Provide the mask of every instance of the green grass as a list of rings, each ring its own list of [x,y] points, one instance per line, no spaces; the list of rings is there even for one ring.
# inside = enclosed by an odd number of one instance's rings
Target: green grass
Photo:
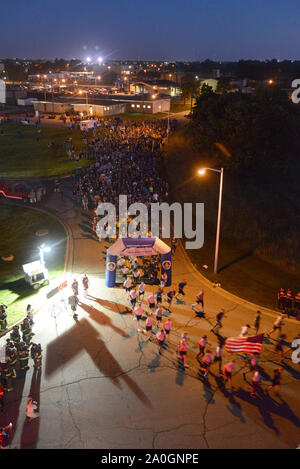
[[[167,173],[170,186],[170,197],[172,201],[187,202],[204,202],[205,226],[204,246],[199,250],[190,250],[188,254],[191,260],[207,278],[220,282],[223,288],[254,303],[271,308],[277,305],[277,291],[282,286],[299,292],[300,265],[299,242],[299,208],[296,202],[299,198],[299,190],[298,175],[296,171],[294,176],[290,174],[286,177],[282,174],[277,182],[264,175],[257,175],[255,179],[248,176],[242,180],[224,171],[224,182],[219,259],[219,273],[215,276],[213,269],[218,205],[219,178],[217,173],[208,172],[202,178],[197,175],[197,170],[201,167],[214,167],[214,163],[194,145],[191,137],[185,127],[171,134],[166,155],[166,168],[173,168]],[[208,270],[202,269],[204,264],[208,265]]]
[[[11,325],[24,317],[27,304],[30,303],[35,308],[39,305],[38,296],[49,287],[42,288],[36,292],[25,282],[22,267],[23,264],[39,259],[39,255],[38,246],[44,242],[51,247],[51,252],[45,254],[46,267],[49,269],[50,281],[60,276],[64,270],[64,263],[66,244],[66,234],[64,228],[54,217],[35,210],[15,205],[7,201],[0,200],[0,222],[2,227],[0,244],[0,302],[7,305],[8,324]],[[48,230],[48,235],[41,237],[36,236],[35,232],[42,229]],[[13,261],[3,261],[1,257],[11,254],[15,255]]]
[[[90,162],[85,159],[78,162],[69,160],[69,159],[63,144],[66,139],[71,136],[75,147],[76,151],[83,146],[82,135],[79,130],[70,130],[66,129],[41,127],[40,140],[36,140],[38,134],[35,126],[29,126],[10,123],[0,124],[0,132],[2,129],[5,135],[0,135],[0,172],[1,178],[12,179],[62,176],[69,174],[77,167],[86,165]],[[53,141],[58,145],[54,148],[48,148],[49,141]],[[17,133],[21,131],[21,136]]]

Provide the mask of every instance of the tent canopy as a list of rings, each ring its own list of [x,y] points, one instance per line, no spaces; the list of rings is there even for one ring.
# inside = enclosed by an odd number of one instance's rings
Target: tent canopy
[[[133,257],[142,256],[148,256],[168,254],[172,250],[169,246],[157,237],[139,238],[121,238],[116,241],[108,250],[108,254],[114,256],[135,256]]]

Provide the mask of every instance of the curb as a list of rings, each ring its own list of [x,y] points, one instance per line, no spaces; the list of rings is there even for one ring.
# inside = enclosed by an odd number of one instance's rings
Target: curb
[[[199,271],[191,261],[183,246],[181,241],[179,241],[180,250],[186,262],[190,267],[194,275],[199,278],[202,283],[207,287],[215,292],[217,292],[222,296],[227,299],[232,301],[240,305],[245,306],[254,311],[260,310],[260,311],[269,316],[274,317],[278,316],[279,311],[275,311],[265,307],[258,305],[247,300],[237,296],[232,293],[227,291],[220,287],[214,287],[214,284],[202,274]],[[299,321],[296,319],[286,317],[285,320],[291,323],[299,325]]]

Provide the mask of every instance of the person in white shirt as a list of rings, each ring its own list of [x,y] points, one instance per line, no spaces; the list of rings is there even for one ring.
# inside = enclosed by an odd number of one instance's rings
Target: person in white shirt
[[[132,309],[134,309],[136,304],[137,298],[137,293],[135,289],[132,289],[129,294],[130,301]]]
[[[248,330],[250,327],[250,325],[246,324],[248,325],[246,325],[241,328],[241,332],[239,336],[240,337],[248,337]]]
[[[140,302],[143,296],[144,298],[145,289],[145,285],[143,281],[139,286],[138,289],[139,300]]]

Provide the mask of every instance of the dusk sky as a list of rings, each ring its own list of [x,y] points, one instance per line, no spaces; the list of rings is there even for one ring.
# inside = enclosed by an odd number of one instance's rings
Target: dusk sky
[[[46,2],[39,0],[0,0],[0,57],[54,58],[58,57],[73,58],[84,58],[89,55],[112,59],[129,59],[202,60],[208,58],[215,60],[236,60],[241,58],[258,59],[272,58],[283,59],[300,59],[300,0],[253,0],[249,1],[237,0],[104,0],[53,0]]]

